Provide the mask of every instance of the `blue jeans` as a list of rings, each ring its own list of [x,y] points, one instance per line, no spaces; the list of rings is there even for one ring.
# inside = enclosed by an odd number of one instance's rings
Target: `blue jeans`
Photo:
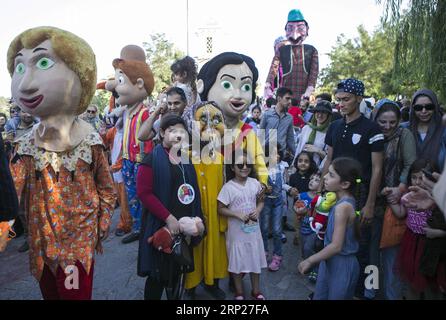
[[[315,254],[316,252],[316,241],[318,240],[317,235],[317,234],[313,232],[310,234],[302,234],[301,232],[301,243],[302,251],[301,249],[302,259],[306,259]],[[313,272],[317,272],[318,270],[319,264],[315,264],[311,270]]]
[[[386,300],[402,300],[402,283],[398,276],[395,272],[395,263],[399,250],[399,245],[391,247],[382,249],[381,254],[382,265],[384,276],[384,292]]]
[[[282,192],[283,199],[285,199],[285,202],[283,206],[283,217],[286,217],[287,221],[291,221],[293,213],[292,207],[294,204],[293,197],[287,196],[285,191],[283,194]],[[291,211],[290,209],[291,206]]]
[[[137,197],[136,186],[136,182],[137,174],[139,163],[133,162],[123,158],[123,166],[121,170],[122,172],[127,194],[130,212],[133,219],[133,224],[132,231],[136,232],[140,231],[141,225],[142,205]]]
[[[269,222],[272,221],[272,227],[273,241],[274,249],[273,254],[280,256],[282,256],[282,244],[281,240],[282,226],[282,214],[283,210],[281,197],[275,199],[271,199],[266,197],[265,200],[265,204],[260,217],[260,221],[262,237],[263,239],[265,252],[269,251],[268,250],[268,244]]]
[[[364,296],[369,299],[375,299],[376,293],[374,289],[365,289],[365,280],[368,275],[364,273],[367,266],[372,265],[379,268],[380,262],[380,250],[379,248],[383,221],[382,218],[375,217],[370,225],[363,225],[361,228],[361,234],[359,242],[359,248],[357,256],[360,266],[360,272],[356,294],[360,297]]]

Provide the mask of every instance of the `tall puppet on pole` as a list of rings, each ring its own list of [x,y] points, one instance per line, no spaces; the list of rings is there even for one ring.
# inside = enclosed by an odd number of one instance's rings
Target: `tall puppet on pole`
[[[308,97],[314,92],[319,71],[318,50],[309,44],[302,44],[308,35],[309,26],[307,22],[304,18],[300,10],[292,9],[288,15],[288,20],[285,28],[286,34],[286,38],[281,37],[275,41],[274,49],[275,53],[266,82],[264,96],[267,98],[273,96],[273,91],[279,87],[286,87],[293,91],[293,97],[300,102],[302,97]]]
[[[136,190],[136,179],[138,167],[146,154],[150,153],[153,148],[152,141],[139,141],[138,135],[141,124],[149,118],[149,110],[144,106],[143,101],[152,93],[154,86],[154,79],[152,71],[147,63],[144,50],[138,46],[134,45],[127,45],[121,51],[120,58],[114,59],[112,64],[115,70],[115,79],[107,81],[105,88],[112,92],[116,92],[116,102],[126,108],[123,115],[124,130],[123,131],[122,154],[123,163],[122,166],[122,173],[128,198],[130,210],[133,220],[132,232],[121,240],[124,243],[129,243],[138,240],[141,224],[142,205],[137,197]]]
[[[101,138],[90,125],[78,117],[86,109],[94,94],[96,82],[96,65],[95,56],[91,48],[84,40],[69,32],[51,27],[38,27],[23,32],[12,41],[8,50],[8,69],[12,79],[11,87],[13,98],[22,110],[40,118],[40,122],[34,126],[33,130],[19,138],[11,167],[15,184],[19,197],[24,192],[29,228],[30,264],[31,272],[39,283],[43,298],[52,300],[69,299],[91,299],[93,283],[94,257],[95,250],[102,252],[101,242],[107,237],[116,198],[113,188],[113,183]],[[73,284],[69,278],[76,279]]]

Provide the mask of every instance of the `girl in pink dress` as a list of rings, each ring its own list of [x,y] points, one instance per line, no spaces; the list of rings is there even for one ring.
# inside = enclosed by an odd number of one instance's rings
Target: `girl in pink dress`
[[[441,296],[442,293],[446,292],[446,262],[444,258],[440,256],[438,260],[432,255],[432,244],[437,243],[446,237],[446,231],[433,227],[433,222],[438,220],[434,214],[437,210],[418,211],[405,206],[404,197],[401,200],[401,204],[391,205],[394,214],[400,218],[407,217],[406,223],[407,227],[406,231],[401,242],[400,249],[395,266],[401,278],[408,283],[409,287],[405,295],[406,299],[435,299]],[[427,163],[424,159],[418,159],[412,164],[409,174],[410,183],[412,186],[423,187],[422,180],[423,176],[422,169],[426,167]],[[444,226],[444,218],[440,224]],[[430,268],[432,272],[427,272]]]
[[[244,300],[242,278],[244,274],[249,273],[251,278],[252,290],[251,294],[254,299],[259,300],[266,300],[259,288],[261,269],[267,267],[265,253],[259,223],[259,215],[263,208],[263,200],[261,194],[262,189],[260,184],[255,178],[254,166],[247,161],[246,155],[241,155],[237,157],[233,157],[233,165],[227,165],[227,182],[223,187],[218,196],[218,213],[228,217],[228,230],[226,236],[228,259],[228,270],[233,276],[235,288],[235,300]]]

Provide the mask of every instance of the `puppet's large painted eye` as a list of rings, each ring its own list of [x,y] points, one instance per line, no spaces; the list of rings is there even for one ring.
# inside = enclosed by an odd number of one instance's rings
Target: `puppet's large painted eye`
[[[19,74],[24,74],[26,69],[25,65],[23,64],[25,63],[21,63],[17,64],[17,65],[15,69],[15,72]]]
[[[242,91],[247,92],[251,91],[251,85],[247,84],[246,84],[242,86]]]
[[[219,116],[215,116],[217,117],[214,117],[213,122],[214,125],[219,125],[221,122],[221,118]]]
[[[124,84],[125,82],[125,80],[123,76],[119,76],[118,80],[119,84]]]
[[[40,59],[39,60],[36,65],[39,69],[44,70],[46,70],[52,67],[55,63],[54,61],[48,58],[45,57]]]
[[[233,88],[232,83],[228,81],[222,81],[221,84],[224,89],[228,90]]]

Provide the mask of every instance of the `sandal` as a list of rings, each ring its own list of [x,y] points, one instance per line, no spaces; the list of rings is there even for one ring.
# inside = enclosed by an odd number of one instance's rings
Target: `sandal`
[[[268,267],[269,271],[275,272],[279,270],[280,268],[281,263],[283,258],[281,256],[273,255],[272,261],[271,262]]]
[[[252,292],[251,294],[255,301],[256,300],[266,300],[266,299],[262,293],[260,292],[259,292],[256,294],[255,294]]]
[[[234,300],[236,300],[240,301],[245,300],[244,296],[242,295],[244,294],[237,294],[234,296]]]

